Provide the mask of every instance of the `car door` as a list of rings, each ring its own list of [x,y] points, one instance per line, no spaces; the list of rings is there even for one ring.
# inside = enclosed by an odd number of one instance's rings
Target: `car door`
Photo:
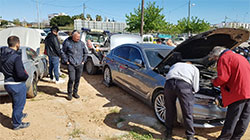
[[[129,86],[128,83],[128,75],[126,74],[127,72],[126,73],[128,66],[129,62],[128,61],[128,56],[130,48],[130,47],[126,45],[122,45],[122,46],[115,48],[114,52],[113,53],[113,67],[115,67],[113,71],[112,72],[113,79],[117,82],[123,85],[124,86],[128,87]]]
[[[140,49],[135,47],[130,47],[128,61],[130,63],[128,63],[126,71],[124,71],[125,75],[127,75],[127,79],[126,79],[130,89],[141,96],[145,97],[146,98],[147,93],[150,91],[149,86],[146,86],[154,79],[147,74],[149,71],[146,66],[145,64],[145,60]]]
[[[45,69],[44,64],[42,61],[40,56],[38,56],[36,52],[31,48],[26,48],[27,59],[31,61],[33,61],[33,63],[37,69],[38,75],[39,76],[44,73]]]

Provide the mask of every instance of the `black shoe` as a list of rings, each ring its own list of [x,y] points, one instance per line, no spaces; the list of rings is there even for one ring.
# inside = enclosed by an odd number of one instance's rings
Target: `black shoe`
[[[21,119],[22,120],[28,116],[28,114],[27,113],[23,113],[23,115]]]
[[[72,94],[68,94],[67,99],[67,100],[71,101],[69,100],[72,100]]]
[[[28,122],[26,123],[22,123],[18,126],[13,128],[13,130],[18,130],[24,128],[26,128],[30,126],[30,123]]]
[[[76,93],[73,93],[73,97],[77,99],[81,97]]]

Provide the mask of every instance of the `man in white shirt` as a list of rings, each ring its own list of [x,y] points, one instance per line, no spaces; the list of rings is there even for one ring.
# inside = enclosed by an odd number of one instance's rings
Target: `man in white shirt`
[[[187,140],[194,140],[197,138],[194,138],[195,131],[193,127],[193,113],[194,97],[194,93],[199,91],[199,70],[190,62],[182,63],[184,62],[179,62],[171,66],[169,71],[166,76],[166,81],[164,89],[165,102],[166,110],[166,139],[168,140],[172,140],[172,132],[174,119],[176,118],[176,101],[177,97],[178,97],[181,107],[183,116],[184,124],[186,131]]]

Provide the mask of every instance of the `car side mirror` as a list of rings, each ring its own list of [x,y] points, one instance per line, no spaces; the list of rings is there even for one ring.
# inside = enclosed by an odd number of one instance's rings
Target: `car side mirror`
[[[143,61],[139,59],[135,59],[135,61],[134,61],[137,66],[142,67],[143,67]]]

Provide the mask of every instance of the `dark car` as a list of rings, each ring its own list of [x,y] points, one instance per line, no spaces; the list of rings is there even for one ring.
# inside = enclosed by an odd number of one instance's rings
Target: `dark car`
[[[121,87],[153,107],[156,117],[162,122],[164,122],[166,117],[165,115],[164,96],[163,92],[165,81],[165,75],[168,71],[171,65],[177,62],[176,61],[177,54],[182,54],[182,61],[190,61],[198,67],[200,71],[200,88],[199,92],[195,94],[194,117],[194,127],[204,127],[206,128],[219,126],[223,125],[226,112],[226,108],[222,107],[220,92],[220,89],[212,86],[210,79],[216,76],[216,70],[213,66],[214,62],[209,62],[207,54],[216,46],[222,46],[231,49],[248,39],[249,35],[248,31],[237,29],[221,28],[202,33],[187,40],[175,48],[164,45],[150,44],[124,44],[119,46],[112,50],[103,60],[104,66],[104,83],[109,86],[113,83]],[[182,123],[182,113],[178,99],[176,104],[177,108],[177,121]]]

